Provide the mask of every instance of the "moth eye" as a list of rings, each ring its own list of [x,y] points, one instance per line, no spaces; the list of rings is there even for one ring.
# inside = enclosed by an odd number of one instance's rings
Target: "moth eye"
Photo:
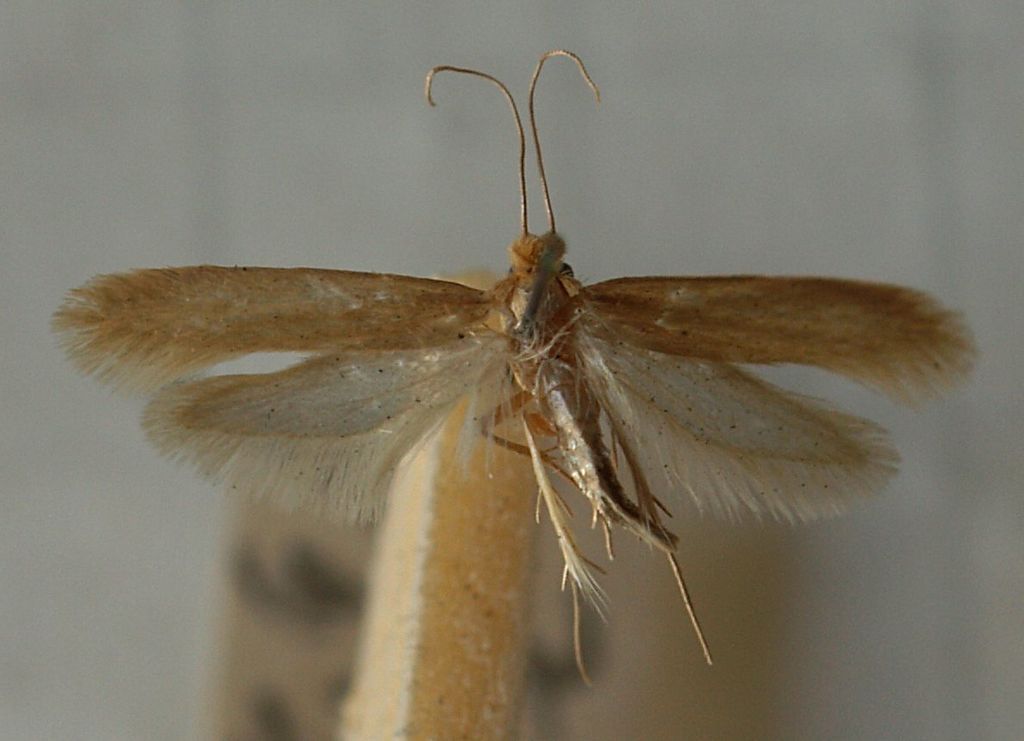
[[[563,263],[559,271],[559,275],[570,277],[574,277],[574,272],[571,266],[567,263]]]

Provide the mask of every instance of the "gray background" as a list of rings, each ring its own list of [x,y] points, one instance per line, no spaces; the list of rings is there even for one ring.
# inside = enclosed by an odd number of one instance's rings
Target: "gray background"
[[[117,398],[70,370],[47,328],[63,292],[99,272],[197,262],[338,267],[427,275],[473,267],[501,268],[518,216],[511,121],[496,93],[477,81],[442,77],[434,111],[420,97],[423,72],[440,62],[478,66],[522,92],[538,53],[560,45],[582,53],[605,96],[599,109],[565,62],[548,67],[538,103],[555,204],[577,274],[586,282],[627,274],[798,273],[864,277],[920,286],[967,313],[983,354],[970,384],[945,400],[911,412],[819,373],[772,374],[885,423],[905,456],[902,474],[881,498],[843,519],[791,531],[802,563],[779,680],[780,736],[816,738],[1015,738],[1024,726],[1024,502],[1021,496],[1022,238],[1024,234],[1024,5],[1014,2],[724,2],[662,4],[518,3],[385,4],[0,2],[0,371],[2,486],[0,521],[0,736],[6,738],[185,738],[199,727],[215,645],[217,555],[229,507],[207,485],[149,451],[135,423],[140,401]]]

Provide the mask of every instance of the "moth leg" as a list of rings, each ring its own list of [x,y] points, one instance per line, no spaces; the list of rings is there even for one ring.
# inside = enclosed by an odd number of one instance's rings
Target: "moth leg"
[[[551,522],[555,531],[565,565],[564,577],[570,578],[573,585],[579,588],[585,597],[600,610],[605,601],[604,594],[593,575],[592,570],[601,571],[603,570],[584,556],[576,543],[568,523],[565,505],[551,483],[542,455],[536,444],[533,434],[525,420],[522,421],[537,483]]]
[[[487,432],[486,436],[499,446],[526,457],[530,455],[528,447],[491,432]],[[550,454],[558,449],[557,444],[540,451],[545,458],[545,462],[564,476],[568,476],[554,461]],[[528,424],[532,423],[532,419],[524,415]]]
[[[538,412],[523,414],[523,420],[535,434],[541,434],[549,437],[553,437],[557,435],[557,429],[550,423],[548,419]],[[547,448],[540,450],[545,463],[562,476],[566,480],[571,482],[571,478],[565,470],[555,462],[551,454],[559,450],[559,446],[556,442]]]
[[[499,425],[510,417],[521,412],[534,397],[530,392],[521,389],[511,397],[508,405],[499,405],[491,416],[483,418],[481,431],[484,436],[493,437],[493,432]],[[535,432],[546,435],[553,436],[557,434],[556,428],[541,414],[534,412],[527,414],[532,428]],[[528,447],[520,445],[516,445],[528,455]]]
[[[511,397],[508,404],[499,405],[492,414],[483,418],[480,433],[500,446],[525,457],[530,457],[530,450],[527,446],[517,443],[495,433],[495,429],[503,422],[511,416],[521,412],[533,396],[524,390],[520,390]]]
[[[482,420],[481,434],[501,447],[526,457],[531,455],[529,447],[494,433],[495,428],[511,415],[522,411],[533,397],[527,391],[521,390],[513,396],[508,405],[499,406],[494,413]],[[535,412],[522,414],[521,418],[539,435],[553,436],[558,432],[543,415]],[[540,451],[545,463],[571,483],[571,479],[550,454],[558,449],[555,445]]]
[[[577,667],[581,677],[587,686],[592,686],[592,681],[586,668],[582,650],[580,605],[579,602],[579,590],[575,582],[571,582],[571,587],[573,602],[573,632],[574,654]]]
[[[674,553],[668,553],[667,555],[688,615],[707,664],[710,666],[713,662],[709,647],[694,608],[677,560]]]
[[[638,509],[645,519],[646,528],[661,541],[661,547],[668,559],[684,606],[707,664],[713,664],[709,646],[699,621],[677,559],[675,553],[678,537],[666,529],[662,523],[658,510],[662,510],[670,518],[671,514],[650,490],[638,462],[635,453],[624,437],[618,434],[613,424],[613,432],[614,441],[621,451],[631,472],[637,494]],[[606,532],[607,546],[611,549],[610,534]]]
[[[614,560],[614,551],[611,526],[609,522],[606,518],[602,518],[601,523],[604,536],[606,551],[609,561]]]
[[[533,397],[523,389],[511,397],[510,404],[498,407],[492,415],[484,418],[481,430],[482,434],[500,446],[524,456],[533,456],[530,447],[515,442],[494,433],[494,429],[512,414],[520,411],[524,426],[535,434],[553,437],[557,435],[557,430],[544,415],[537,412],[523,413],[525,407]],[[599,521],[603,531],[606,550],[609,560],[614,560],[614,550],[612,542],[611,522],[606,514],[601,512],[593,502],[592,527],[596,527]],[[551,453],[558,449],[556,444],[549,448],[538,451],[538,455],[545,465],[554,471],[575,488],[575,483],[570,475],[554,459]],[[562,497],[554,492],[556,502],[560,510],[569,517],[573,516],[572,510]],[[540,523],[540,510],[544,492],[539,489],[535,511],[535,521]]]
[[[527,422],[535,433],[539,433],[549,436],[553,436],[557,435],[557,429],[552,425],[548,419],[538,412],[534,412],[524,415]]]
[[[499,405],[492,414],[482,419],[480,431],[481,435],[503,448],[525,457],[531,457],[530,447],[515,442],[494,433],[495,428],[510,415],[522,410],[530,399],[530,395],[523,389],[512,396],[508,405]],[[542,496],[539,489],[535,507],[535,522],[540,525],[540,512]],[[548,450],[540,453],[545,463],[564,475],[563,471],[547,456]],[[563,510],[571,516],[571,512],[565,502],[559,496],[558,501]]]
[[[565,519],[564,504],[550,482],[541,453],[537,447],[528,422],[524,417],[523,425],[541,496],[546,503],[549,516],[555,531],[564,562],[563,579],[563,591],[567,580],[571,590],[573,602],[573,633],[574,651],[577,667],[584,682],[590,686],[591,681],[584,662],[581,642],[579,597],[580,591],[600,611],[606,597],[591,573],[591,569],[602,571],[598,566],[581,554]]]
[[[612,542],[612,523],[619,520],[612,513],[591,498],[586,497],[592,506],[591,528],[596,528],[600,522],[604,536],[605,546],[609,561],[614,560],[614,550]],[[557,436],[558,430],[545,415],[535,412],[524,415],[524,420],[533,432],[553,437]],[[550,468],[555,471],[571,486],[579,491],[578,486],[572,477],[560,466],[553,462],[548,454],[558,449],[558,445],[554,445],[541,453],[545,461]],[[538,517],[540,502],[538,498]]]
[[[651,491],[636,454],[626,438],[619,433],[612,422],[613,447],[621,451],[631,475],[636,496],[636,518],[639,522],[629,524],[639,525],[655,539],[657,547],[669,554],[675,552],[678,542],[678,537],[666,528],[662,521],[659,509],[671,518],[671,514]]]

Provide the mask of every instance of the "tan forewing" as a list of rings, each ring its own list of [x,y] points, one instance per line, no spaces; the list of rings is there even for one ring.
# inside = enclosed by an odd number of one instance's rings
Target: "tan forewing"
[[[472,396],[476,410],[492,409],[507,366],[507,341],[496,333],[486,332],[432,348],[366,352],[358,351],[318,356],[276,373],[220,376],[173,384],[160,391],[145,411],[144,425],[150,438],[162,452],[194,463],[204,475],[249,493],[262,494],[339,512],[351,519],[364,520],[376,517],[395,466],[446,416],[461,397]],[[479,428],[471,431],[479,439]]]
[[[484,292],[451,282],[394,275],[301,268],[293,269],[201,266],[180,268],[149,269],[97,277],[70,292],[52,322],[71,358],[84,370],[129,390],[147,391],[204,368],[254,352],[320,352],[351,349],[402,349],[432,346],[448,342],[484,320],[489,306]]]
[[[670,277],[622,278],[587,286],[580,298],[588,331],[662,353],[711,361],[762,364],[792,363],[816,366],[851,377],[906,402],[929,396],[965,377],[974,355],[972,339],[958,315],[946,309],[924,293],[891,285],[826,278],[738,276],[683,278]]]
[[[689,497],[699,509],[730,515],[749,513],[792,519],[806,519],[840,512],[851,500],[879,490],[894,472],[898,458],[881,428],[868,421],[838,412],[815,400],[787,393],[729,364],[666,355],[583,332],[578,335],[578,351],[586,381],[598,396],[614,439],[619,439],[636,455],[645,479],[659,497]]]

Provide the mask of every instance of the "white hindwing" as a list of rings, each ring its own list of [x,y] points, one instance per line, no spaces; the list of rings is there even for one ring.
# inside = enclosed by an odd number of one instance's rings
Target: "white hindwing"
[[[601,403],[613,434],[627,441],[640,457],[640,466],[656,494],[685,491],[699,509],[730,516],[746,512],[790,519],[806,519],[840,512],[851,499],[877,491],[894,472],[898,457],[881,428],[868,421],[833,410],[820,401],[786,392],[731,365],[666,355],[580,331],[578,348],[586,377]]]
[[[379,515],[394,469],[445,417],[462,397],[470,397],[472,411],[490,411],[504,379],[507,365],[507,341],[500,335],[484,330],[445,345],[386,352],[348,352],[317,356],[277,373],[212,377],[168,386],[155,397],[146,410],[144,424],[151,439],[165,453],[194,462],[204,475],[245,491],[336,510],[351,520],[368,521]],[[481,435],[467,423],[465,435]]]

